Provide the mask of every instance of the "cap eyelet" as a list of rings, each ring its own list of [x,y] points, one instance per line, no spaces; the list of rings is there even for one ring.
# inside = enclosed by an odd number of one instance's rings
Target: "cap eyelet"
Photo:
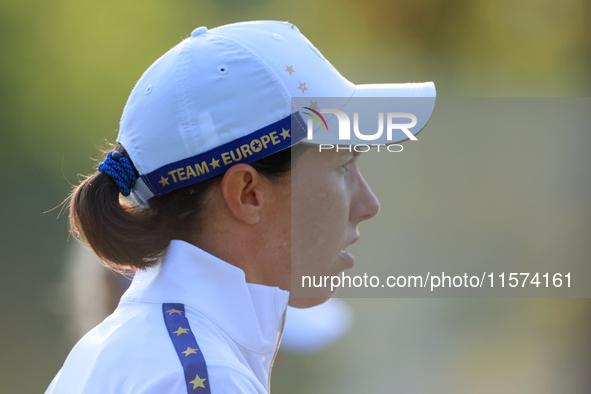
[[[217,70],[219,74],[224,75],[228,73],[228,67],[225,65],[220,65],[219,67],[218,65],[218,70]]]
[[[153,85],[151,84],[147,86],[145,90],[145,93],[146,95],[150,93],[152,90]]]
[[[281,40],[282,38],[282,36],[278,34],[273,34],[273,37],[278,40]]]
[[[205,33],[208,31],[208,28],[204,26],[201,26],[192,31],[191,35],[192,37],[196,37]]]

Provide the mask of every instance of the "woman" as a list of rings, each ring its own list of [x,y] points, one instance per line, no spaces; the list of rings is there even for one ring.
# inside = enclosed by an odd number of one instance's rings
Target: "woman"
[[[286,22],[261,21],[227,25],[209,31],[202,26],[155,62],[141,77],[131,94],[122,117],[117,146],[93,174],[76,187],[71,196],[71,231],[89,244],[98,256],[113,269],[138,271],[114,313],[78,342],[46,393],[268,393],[272,363],[280,341],[287,304],[303,307],[321,303],[332,295],[329,289],[311,299],[290,297],[292,267],[333,276],[352,265],[352,256],[343,250],[358,239],[357,224],[376,215],[380,205],[356,167],[357,153],[332,150],[321,152],[312,145],[297,144],[305,135],[301,114],[292,110],[291,97],[353,97],[360,89],[343,78],[296,28]],[[408,86],[384,85],[380,90],[398,94]],[[120,198],[119,193],[134,200]]]

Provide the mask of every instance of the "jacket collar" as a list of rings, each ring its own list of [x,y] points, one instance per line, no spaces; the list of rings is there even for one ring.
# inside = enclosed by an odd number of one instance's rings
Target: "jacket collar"
[[[136,274],[130,287],[123,296],[122,300],[162,303],[182,303],[198,310],[220,327],[236,342],[257,353],[272,353],[275,349],[278,334],[281,329],[283,316],[289,299],[289,292],[280,289],[246,282],[244,271],[216,257],[189,243],[178,240],[172,240],[162,263]]]

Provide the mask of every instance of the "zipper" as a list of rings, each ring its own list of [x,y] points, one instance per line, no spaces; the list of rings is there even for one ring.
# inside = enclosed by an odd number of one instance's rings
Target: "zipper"
[[[276,357],[279,350],[280,344],[282,339],[285,322],[286,318],[286,315],[287,307],[283,314],[280,332],[274,354],[270,365],[268,377],[268,394],[270,394],[271,374],[274,362]]]

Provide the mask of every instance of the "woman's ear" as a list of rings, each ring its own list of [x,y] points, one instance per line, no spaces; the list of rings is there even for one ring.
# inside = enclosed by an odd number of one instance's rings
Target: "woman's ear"
[[[261,219],[263,210],[265,203],[265,194],[268,181],[265,177],[260,175],[251,165],[245,164],[236,164],[227,171],[222,179],[220,191],[228,209],[232,216],[238,220],[251,225],[258,223]]]

